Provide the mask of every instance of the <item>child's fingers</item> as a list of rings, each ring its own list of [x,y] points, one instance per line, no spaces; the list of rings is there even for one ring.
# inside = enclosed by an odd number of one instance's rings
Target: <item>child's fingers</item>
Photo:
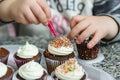
[[[30,9],[29,7],[28,9],[26,9],[24,14],[26,19],[29,23],[30,24],[34,24],[32,23],[37,24],[39,23],[39,22],[36,17]]]
[[[26,24],[30,23],[28,21],[22,13],[19,17],[15,18],[16,22]]]
[[[39,2],[38,3],[43,10],[46,15],[47,19],[49,20],[51,17],[51,13],[50,8],[47,3],[46,0],[39,0]]]
[[[33,11],[34,16],[36,16],[36,18],[37,18],[39,22],[44,23],[48,22],[47,21],[47,20],[46,16],[44,12],[40,6],[36,4],[37,5],[31,6],[32,13]]]
[[[84,16],[76,16],[72,17],[72,18],[70,22],[70,27],[72,30],[74,26],[85,18]]]
[[[90,41],[87,45],[88,48],[92,48],[93,47],[103,38],[101,34],[102,33],[96,32],[92,39],[91,41],[90,39]]]
[[[87,30],[86,28],[78,37],[76,41],[77,43],[78,44],[79,44],[85,40],[87,38],[94,34],[96,29],[94,28],[92,28],[91,24],[88,28],[87,26]]]
[[[26,19],[25,15],[26,16],[24,13],[24,11],[25,7],[22,12],[20,9],[16,15],[16,11],[13,11],[12,16],[12,17],[15,21],[19,23],[28,24],[30,22]],[[26,10],[25,9],[25,11],[26,11]]]
[[[84,20],[82,21],[75,26],[74,27],[70,32],[68,36],[68,37],[71,41],[73,39],[78,35],[85,29],[89,26],[89,23]]]

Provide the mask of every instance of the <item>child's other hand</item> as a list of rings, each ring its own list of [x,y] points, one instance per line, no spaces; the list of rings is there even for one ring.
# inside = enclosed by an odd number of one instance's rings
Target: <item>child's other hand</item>
[[[78,36],[76,40],[76,43],[79,44],[85,40],[87,38],[91,36],[92,36],[92,38],[87,45],[88,48],[92,48],[93,47],[103,38],[108,39],[112,39],[117,34],[118,30],[118,28],[116,22],[111,18],[107,16],[74,16],[71,21],[71,26],[70,24],[71,30],[68,36],[69,39],[73,39],[77,36]]]
[[[41,23],[46,24],[49,19],[50,19],[51,15],[50,9],[47,3],[46,4],[46,0],[6,0],[3,2],[1,3],[7,6],[4,6],[4,10],[2,11],[9,13],[5,15],[8,17],[4,18],[2,19],[6,21],[11,20],[15,20],[17,22],[25,24],[36,24]]]

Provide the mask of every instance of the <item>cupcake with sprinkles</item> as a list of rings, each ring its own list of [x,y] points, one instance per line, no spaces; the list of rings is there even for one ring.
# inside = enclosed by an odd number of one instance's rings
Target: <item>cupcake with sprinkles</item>
[[[56,68],[55,71],[55,75],[54,79],[57,80],[86,80],[86,76],[85,71],[81,65],[79,64],[78,63],[76,59],[74,58],[72,59],[71,59],[68,61],[67,61],[61,65]]]
[[[71,59],[69,58],[74,58],[75,56],[74,52],[73,45],[68,38],[64,37],[60,37],[58,38],[57,38],[49,43],[48,48],[44,53],[45,59],[46,59],[46,63],[48,71],[48,72],[50,75],[52,71],[58,66],[65,62],[65,61]]]

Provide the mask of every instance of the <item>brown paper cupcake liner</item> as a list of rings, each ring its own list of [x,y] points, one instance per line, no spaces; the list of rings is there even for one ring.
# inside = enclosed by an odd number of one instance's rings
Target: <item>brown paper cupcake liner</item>
[[[94,47],[92,49],[88,49],[86,45],[87,44],[82,44],[84,43],[80,44],[77,44],[78,56],[78,58],[85,60],[91,60],[97,58],[99,50],[98,49],[98,44]]]

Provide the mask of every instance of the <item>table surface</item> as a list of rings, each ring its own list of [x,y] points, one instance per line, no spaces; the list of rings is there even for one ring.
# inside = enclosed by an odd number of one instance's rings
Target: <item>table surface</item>
[[[101,54],[102,52],[105,58],[102,62],[93,64],[93,66],[98,67],[100,69],[102,69],[111,75],[117,80],[120,80],[120,42],[115,43],[111,44],[110,44],[100,47],[99,52],[100,50]],[[23,37],[9,38],[3,41],[5,42],[2,42],[2,45],[12,45],[10,44],[14,45],[16,44],[20,45],[24,45],[26,42],[27,41],[30,43],[35,45],[40,48],[46,49],[49,41],[51,40],[46,38],[47,39],[42,38],[45,36],[41,37],[31,37],[25,36]]]

